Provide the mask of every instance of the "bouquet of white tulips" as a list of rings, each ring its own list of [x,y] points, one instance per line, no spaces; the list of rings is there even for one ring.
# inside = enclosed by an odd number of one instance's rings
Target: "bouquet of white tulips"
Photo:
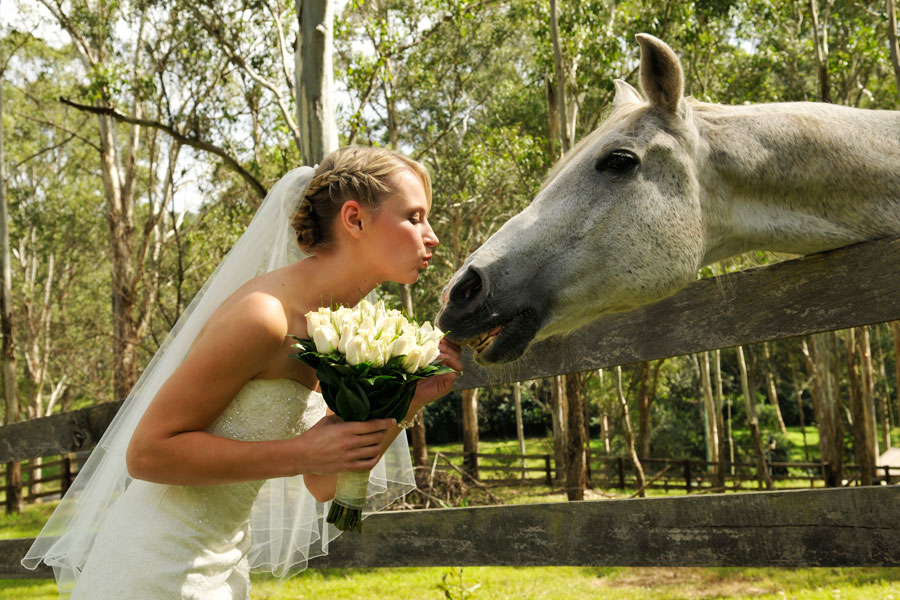
[[[299,341],[292,346],[300,352],[292,356],[315,368],[326,404],[333,412],[346,421],[363,421],[375,418],[395,418],[399,424],[407,414],[418,380],[453,371],[447,366],[432,364],[439,355],[438,344],[444,333],[427,322],[420,326],[410,321],[399,311],[385,309],[383,301],[373,304],[363,299],[356,307],[323,308],[306,314],[308,339],[294,338]],[[337,490],[326,521],[344,531],[361,529],[361,511],[367,496],[369,472],[345,472],[338,475]]]

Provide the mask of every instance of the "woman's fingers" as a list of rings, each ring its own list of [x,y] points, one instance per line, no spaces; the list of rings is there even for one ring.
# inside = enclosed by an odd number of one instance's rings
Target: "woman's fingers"
[[[386,432],[384,431],[378,431],[372,433],[357,435],[353,438],[352,443],[355,448],[375,447],[379,448],[384,439]]]

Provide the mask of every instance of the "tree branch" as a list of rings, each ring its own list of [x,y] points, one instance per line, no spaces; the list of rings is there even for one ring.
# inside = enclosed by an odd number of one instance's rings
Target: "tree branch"
[[[99,107],[80,104],[61,96],[60,102],[76,109],[91,113],[110,116],[121,122],[154,128],[166,133],[181,144],[208,152],[222,159],[226,165],[239,175],[253,190],[261,199],[266,197],[267,190],[256,178],[245,169],[230,155],[222,149],[208,142],[182,134],[172,127],[149,119],[139,119],[122,114],[110,107]]]

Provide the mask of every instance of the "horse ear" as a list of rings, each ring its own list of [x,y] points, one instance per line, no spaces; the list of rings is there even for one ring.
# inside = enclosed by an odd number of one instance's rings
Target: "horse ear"
[[[639,92],[632,86],[623,80],[619,79],[614,80],[615,89],[614,106],[637,103],[643,103],[644,101]]]
[[[677,115],[681,114],[681,106],[683,98],[683,72],[679,59],[668,45],[652,35],[641,33],[636,36],[641,49],[641,63],[640,67],[642,88],[652,105],[670,114]]]

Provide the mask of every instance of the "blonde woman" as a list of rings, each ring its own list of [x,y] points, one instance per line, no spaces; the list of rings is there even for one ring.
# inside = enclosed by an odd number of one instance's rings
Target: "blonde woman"
[[[292,358],[290,334],[306,337],[305,313],[325,303],[352,305],[382,282],[413,283],[428,264],[438,240],[428,221],[431,204],[431,179],[422,165],[392,151],[348,146],[329,155],[315,171],[306,167],[290,172],[274,186],[248,228],[165,341],[92,456],[22,563],[33,568],[42,560],[54,567],[62,597],[93,599],[249,598],[249,570],[256,567],[282,576],[305,567],[307,559],[327,552],[328,542],[340,533],[324,521],[339,471],[372,470],[367,510],[377,510],[414,487],[407,443],[393,419],[348,424],[327,413],[313,369]],[[407,418],[451,389],[456,373],[420,381]],[[458,347],[443,340],[440,360],[461,371]]]

